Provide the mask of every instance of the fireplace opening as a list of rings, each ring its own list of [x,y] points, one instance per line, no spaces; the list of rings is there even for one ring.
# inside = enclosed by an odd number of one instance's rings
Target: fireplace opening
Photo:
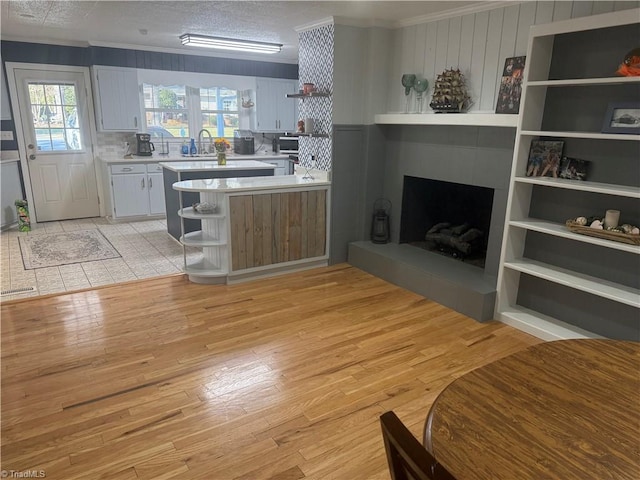
[[[405,243],[460,260],[484,269],[491,218],[494,190],[490,188],[409,176],[404,176],[400,229],[400,243]]]

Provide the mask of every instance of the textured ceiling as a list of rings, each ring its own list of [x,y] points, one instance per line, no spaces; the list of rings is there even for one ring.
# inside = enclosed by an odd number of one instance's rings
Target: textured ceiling
[[[166,51],[226,56],[212,51],[181,46],[178,36],[186,32],[281,43],[285,46],[280,54],[258,57],[263,60],[297,62],[298,35],[294,28],[337,16],[339,21],[353,24],[393,26],[416,17],[431,15],[487,3],[476,1],[245,1],[110,1],[100,0],[90,1],[0,0],[0,36],[6,40],[82,45],[86,44],[158,49]],[[258,58],[253,55],[234,54],[227,56]]]

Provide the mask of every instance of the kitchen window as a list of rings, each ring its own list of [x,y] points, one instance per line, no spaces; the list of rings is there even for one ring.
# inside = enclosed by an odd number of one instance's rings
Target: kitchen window
[[[145,116],[147,131],[154,137],[162,137],[195,138],[200,130],[205,129],[214,137],[233,137],[233,130],[239,128],[238,91],[224,87],[217,87],[197,88],[184,85],[158,85],[143,83],[143,89]]]
[[[200,128],[205,128],[213,137],[233,137],[233,130],[239,128],[238,95],[237,91],[222,87],[213,87],[211,88],[200,88],[199,91],[202,123]]]

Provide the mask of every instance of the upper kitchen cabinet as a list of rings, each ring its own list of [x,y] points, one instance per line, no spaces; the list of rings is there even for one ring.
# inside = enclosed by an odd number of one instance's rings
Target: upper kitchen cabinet
[[[296,130],[297,118],[297,102],[292,102],[287,99],[287,94],[297,93],[298,89],[298,84],[297,80],[287,80],[263,78],[256,78],[256,106],[257,126],[256,130],[259,132],[292,132]]]
[[[141,124],[140,97],[136,70],[101,66],[93,66],[92,71],[92,79],[94,83],[94,99],[97,129],[103,132],[116,132],[137,131]]]

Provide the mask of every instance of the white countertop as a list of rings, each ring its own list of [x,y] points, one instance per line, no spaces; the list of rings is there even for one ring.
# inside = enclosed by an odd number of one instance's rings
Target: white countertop
[[[264,169],[270,169],[275,170],[275,166],[271,164],[253,160],[231,161],[227,161],[226,165],[219,165],[216,160],[208,160],[210,161],[170,162],[162,162],[158,164],[162,167],[175,172],[198,171],[226,171],[241,170]]]
[[[314,172],[314,179],[307,178],[303,175],[295,175],[255,177],[212,179],[189,180],[173,183],[173,189],[181,191],[204,192],[232,193],[237,192],[282,189],[299,189],[302,187],[311,187],[330,186],[331,182],[327,180],[326,172],[318,173]]]
[[[215,154],[199,156],[183,156],[175,153],[168,155],[163,155],[157,154],[150,156],[139,156],[133,155],[129,158],[124,158],[123,156],[113,155],[100,156],[101,161],[108,164],[129,163],[146,163],[169,162],[202,161],[207,161],[209,162],[218,160]],[[241,161],[250,160],[259,161],[273,159],[289,159],[288,155],[283,154],[263,153],[248,155],[238,155],[231,153],[227,153],[227,161]]]

